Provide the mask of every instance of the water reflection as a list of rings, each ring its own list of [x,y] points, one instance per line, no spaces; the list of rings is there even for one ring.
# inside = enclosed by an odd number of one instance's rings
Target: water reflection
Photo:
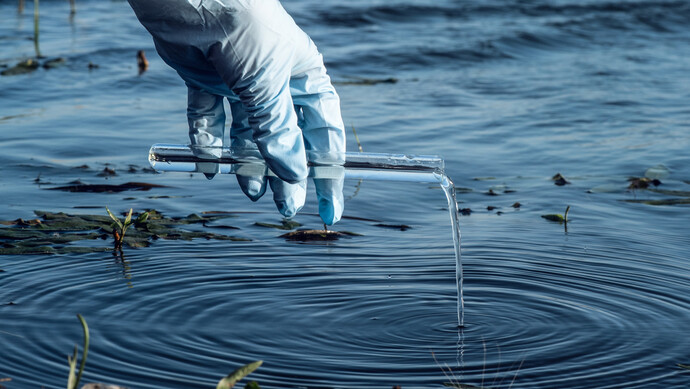
[[[132,278],[133,280],[132,271],[132,265],[125,257],[124,251],[121,249],[117,250],[113,250],[112,255],[112,262],[110,262],[114,264],[116,271],[121,275],[118,277],[127,281],[126,283],[129,288],[133,288]]]

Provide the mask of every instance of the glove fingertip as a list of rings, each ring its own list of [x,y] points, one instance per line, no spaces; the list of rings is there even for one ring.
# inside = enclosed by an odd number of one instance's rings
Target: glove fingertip
[[[251,201],[255,202],[259,200],[265,193],[266,189],[265,179],[263,177],[255,176],[250,176],[248,177],[237,175],[237,180],[241,190]]]
[[[332,203],[327,201],[319,201],[319,214],[323,222],[327,225],[333,225],[339,221],[342,217],[343,209],[342,205],[336,203]]]

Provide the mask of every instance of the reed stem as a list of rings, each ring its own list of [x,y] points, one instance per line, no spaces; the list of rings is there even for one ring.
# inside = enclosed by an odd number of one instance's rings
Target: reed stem
[[[39,58],[41,57],[39,46],[39,0],[34,0],[34,44],[36,53],[36,57]]]
[[[76,13],[76,4],[75,0],[70,0],[70,14],[73,15]]]
[[[18,3],[18,13],[23,13],[24,9],[24,0],[19,0]]]

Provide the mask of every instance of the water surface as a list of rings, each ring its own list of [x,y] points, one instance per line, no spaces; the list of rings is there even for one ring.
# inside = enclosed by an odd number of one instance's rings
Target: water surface
[[[162,62],[125,1],[81,1],[72,20],[67,1],[41,2],[41,51],[47,58],[66,57],[65,66],[0,80],[0,219],[32,218],[34,209],[105,215],[104,205],[115,211],[155,209],[175,218],[205,211],[237,212],[222,223],[241,228],[227,232],[252,241],[157,241],[149,248],[125,250],[124,260],[109,253],[0,257],[0,378],[12,377],[8,387],[64,387],[67,375],[66,356],[82,336],[75,313],[83,314],[91,327],[92,343],[84,379],[90,382],[110,382],[137,388],[208,388],[239,365],[261,358],[265,363],[252,377],[268,388],[383,388],[398,384],[406,388],[441,387],[449,368],[455,381],[494,388],[687,388],[690,376],[675,365],[690,362],[687,324],[690,320],[689,205],[651,205],[628,201],[690,198],[690,64],[690,4],[683,1],[417,1],[413,0],[328,2],[293,0],[282,2],[319,46],[341,97],[344,121],[356,129],[365,151],[443,155],[447,172],[460,189],[458,201],[473,212],[462,217],[466,328],[458,332],[452,236],[442,189],[414,183],[346,182],[346,216],[336,227],[364,235],[320,245],[285,242],[280,231],[256,226],[254,222],[281,222],[269,196],[253,204],[240,193],[234,178],[179,174],[154,175],[143,170],[151,143],[186,143],[186,92],[177,75]],[[34,53],[31,3],[18,15],[14,1],[0,4],[0,64],[11,66]],[[45,189],[78,179],[89,184],[141,181],[171,186],[146,192],[104,194],[55,192]],[[667,193],[626,189],[629,177],[641,177],[653,166]],[[296,220],[309,228],[319,228],[314,196]],[[568,230],[539,216],[563,211],[570,204]],[[135,51],[146,50],[150,69],[138,75]],[[560,171],[571,183],[556,187],[550,177]],[[107,163],[119,173],[114,178],[97,176]],[[410,225],[406,231],[374,226],[379,223]],[[360,85],[361,78],[398,82]],[[349,150],[357,149],[353,135],[348,137]]]

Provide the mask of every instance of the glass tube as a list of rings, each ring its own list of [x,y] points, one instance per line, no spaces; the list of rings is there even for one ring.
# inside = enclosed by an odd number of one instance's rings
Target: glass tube
[[[436,156],[419,156],[400,154],[349,152],[342,154],[307,152],[310,168],[310,177],[321,178],[372,179],[372,180],[427,182],[439,183],[444,175],[444,160]],[[149,151],[149,162],[156,171],[215,173],[234,174],[250,176],[274,176],[257,150],[237,149],[229,148],[167,144],[154,144]]]

